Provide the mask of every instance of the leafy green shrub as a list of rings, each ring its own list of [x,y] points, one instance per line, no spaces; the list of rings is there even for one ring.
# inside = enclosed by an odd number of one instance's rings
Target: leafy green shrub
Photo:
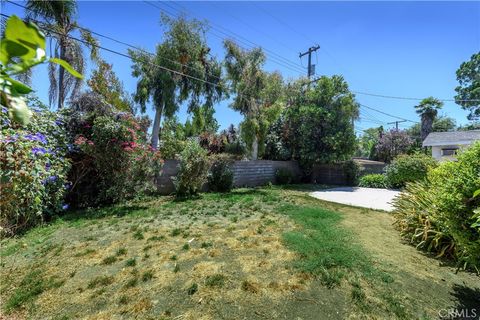
[[[293,178],[293,174],[290,169],[284,168],[279,168],[278,170],[277,168],[275,175],[275,179],[278,184],[288,184],[292,183],[294,176]]]
[[[74,164],[69,177],[74,186],[69,195],[70,202],[78,207],[93,206],[117,202],[153,192],[156,188],[154,179],[160,170],[163,162],[158,151],[154,150],[147,144],[145,131],[139,120],[128,113],[118,113],[113,110],[106,110],[102,112],[97,111],[89,112],[71,112],[70,117],[69,128],[74,143],[69,155]]]
[[[382,174],[369,174],[361,177],[360,176],[359,183],[359,187],[374,188],[386,188],[387,186],[385,176]]]
[[[1,197],[0,206],[0,236],[11,235],[43,221],[57,212],[67,208],[64,202],[65,191],[69,186],[66,179],[70,164],[66,158],[66,154],[68,150],[66,132],[63,125],[64,119],[62,115],[48,111],[47,107],[34,99],[30,99],[30,107],[34,111],[28,124],[22,127],[10,120],[6,108],[2,107],[0,114],[0,122],[2,123],[0,139],[0,190]]]
[[[195,195],[200,191],[202,186],[206,181],[209,167],[209,163],[206,150],[202,148],[198,142],[192,139],[188,141],[180,156],[181,159],[179,171],[176,177],[172,178],[176,191],[177,197],[187,197]]]
[[[458,156],[458,162],[443,162],[438,167],[430,169],[425,180],[407,184],[406,188],[394,202],[396,223],[403,235],[421,248],[435,253],[439,256],[444,256],[456,259],[462,267],[480,268],[480,231],[475,227],[476,217],[475,212],[480,204],[480,199],[472,196],[480,185],[480,143],[476,143]]]
[[[395,188],[402,188],[409,182],[418,181],[425,178],[428,170],[435,167],[437,163],[433,157],[418,153],[420,154],[406,155],[401,155],[395,158],[391,164],[386,167],[386,179],[388,186]]]
[[[208,183],[210,191],[223,192],[228,192],[232,189],[233,185],[233,173],[230,168],[231,160],[226,157],[218,157],[214,160],[210,170],[208,177]]]
[[[346,181],[348,185],[356,185],[358,181],[360,170],[359,165],[353,160],[349,160],[342,163],[342,168],[345,175]]]

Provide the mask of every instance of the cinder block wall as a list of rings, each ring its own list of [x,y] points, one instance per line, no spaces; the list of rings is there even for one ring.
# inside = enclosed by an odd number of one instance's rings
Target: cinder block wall
[[[347,185],[347,178],[341,164],[324,164],[320,165],[315,165],[312,170],[311,177],[311,182],[320,184],[343,185]],[[368,174],[376,173],[380,174],[383,173],[386,165],[385,163],[373,161],[364,161],[355,159],[355,160],[359,166],[360,171],[359,174],[361,176]]]
[[[295,161],[281,161],[259,160],[253,161],[234,161],[231,167],[234,174],[234,187],[252,187],[264,185],[270,182],[275,183],[275,174],[278,168],[285,168],[291,170],[296,181],[294,182],[299,182],[302,176],[302,172],[297,162]],[[178,172],[179,160],[166,160],[161,173],[157,180],[158,189],[161,194],[170,194],[174,192],[174,186],[172,179]],[[206,189],[207,185],[203,188]]]

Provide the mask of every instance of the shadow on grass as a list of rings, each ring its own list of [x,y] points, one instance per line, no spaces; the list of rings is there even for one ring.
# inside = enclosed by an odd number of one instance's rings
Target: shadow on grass
[[[139,213],[148,209],[150,207],[143,205],[133,204],[125,205],[114,205],[106,207],[99,208],[85,209],[78,209],[64,215],[56,217],[56,219],[60,219],[64,221],[73,222],[79,220],[86,220],[97,219],[112,216],[122,217],[128,215],[132,214]]]
[[[451,295],[456,298],[457,302],[453,309],[454,309],[461,314],[456,319],[469,319],[471,320],[476,319],[480,319],[480,289],[476,288],[471,288],[461,285],[454,285],[452,290]],[[474,310],[476,314],[473,314]],[[461,313],[463,310],[463,316]]]

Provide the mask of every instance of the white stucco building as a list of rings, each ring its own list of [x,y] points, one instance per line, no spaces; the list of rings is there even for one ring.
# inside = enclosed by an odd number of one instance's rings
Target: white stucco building
[[[455,155],[459,149],[467,147],[472,144],[476,141],[480,141],[480,130],[472,130],[470,131],[440,132],[433,132],[429,134],[423,142],[423,147],[432,147],[432,156],[436,159],[440,161],[449,160],[455,160]]]

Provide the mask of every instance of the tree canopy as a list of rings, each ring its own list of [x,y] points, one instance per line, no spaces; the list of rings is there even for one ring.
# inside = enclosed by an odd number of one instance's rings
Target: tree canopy
[[[471,111],[467,119],[473,120],[480,119],[480,52],[479,52],[472,55],[470,60],[462,63],[456,72],[457,80],[460,84],[454,89],[458,94],[454,97],[458,104],[465,110]]]
[[[206,23],[194,19],[188,21],[183,15],[177,19],[172,19],[162,14],[161,22],[165,29],[164,41],[157,45],[156,52],[154,56],[140,50],[130,50],[130,54],[133,58],[132,75],[138,79],[136,91],[134,95],[134,101],[140,105],[141,111],[145,111],[147,103],[152,100],[155,110],[155,117],[152,130],[152,146],[157,148],[162,117],[172,117],[178,110],[180,104],[188,102],[188,111],[191,112],[202,105],[211,106],[223,98],[225,90],[221,78],[221,64],[213,57],[209,56],[209,49],[206,43],[204,35],[208,27]]]
[[[281,133],[281,140],[286,149],[290,151],[292,158],[298,160],[307,167],[317,163],[326,163],[347,160],[355,153],[356,139],[353,124],[354,120],[358,118],[359,112],[359,106],[355,99],[355,95],[350,91],[346,82],[342,76],[335,75],[331,77],[323,76],[310,88],[305,87],[305,81],[301,80],[293,83],[288,87],[286,95],[287,99],[287,105],[282,116]]]

